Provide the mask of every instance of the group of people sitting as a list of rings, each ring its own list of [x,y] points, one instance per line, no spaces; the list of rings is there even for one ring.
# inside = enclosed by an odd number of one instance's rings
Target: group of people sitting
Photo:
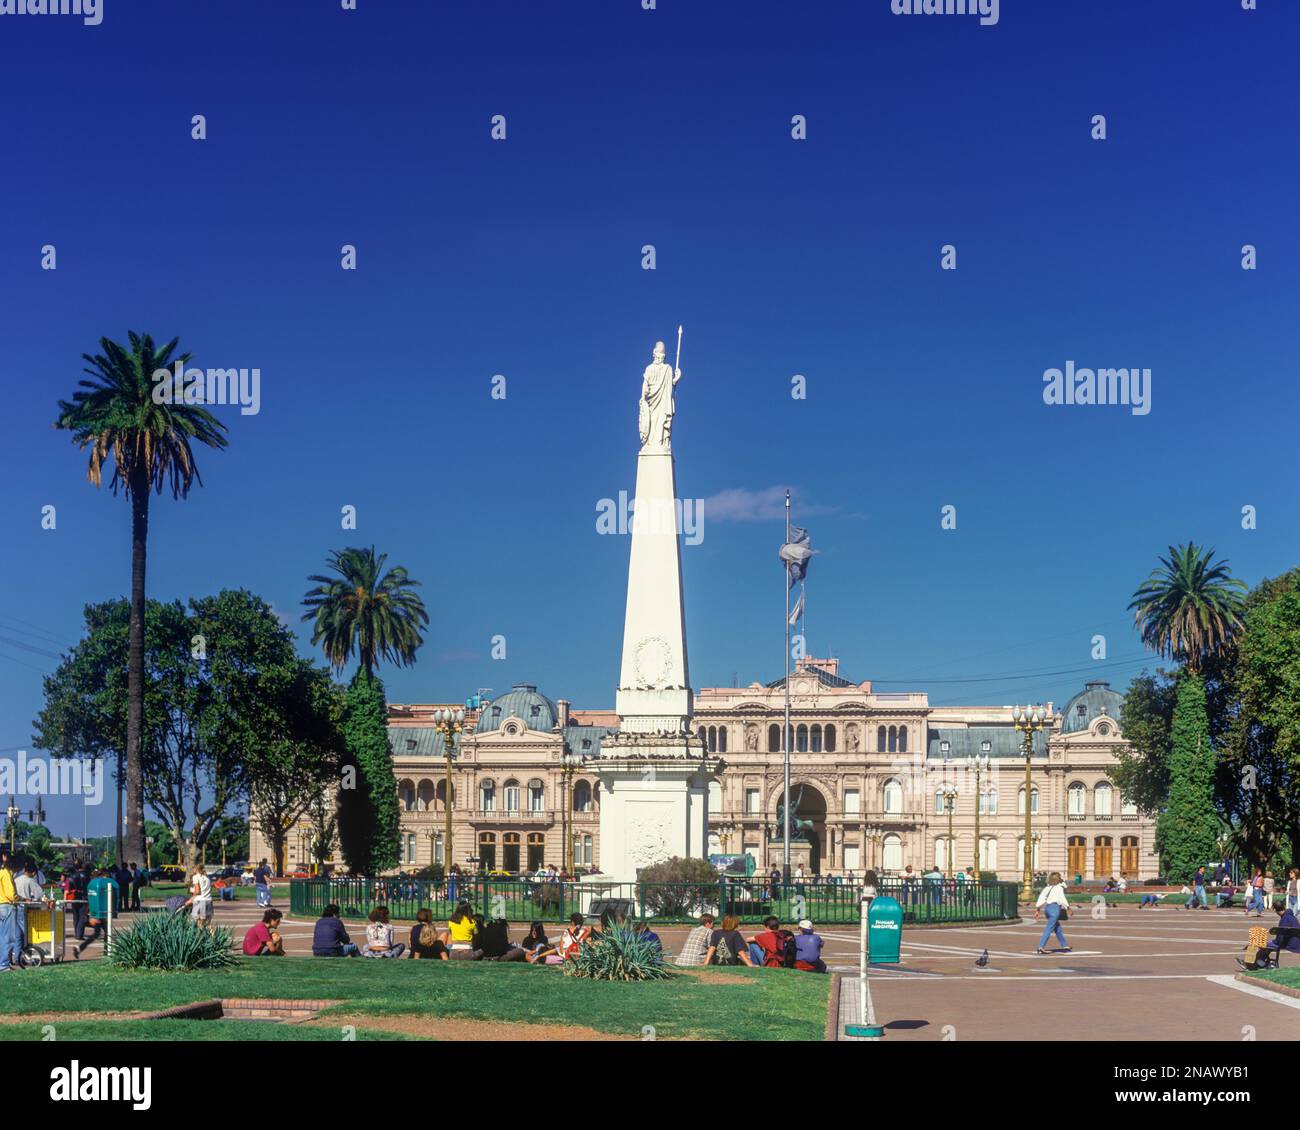
[[[607,912],[589,927],[583,914],[575,912],[559,938],[552,942],[542,921],[532,921],[525,937],[517,943],[510,940],[508,923],[502,919],[488,920],[476,913],[470,903],[461,901],[445,925],[435,925],[431,909],[419,909],[407,943],[397,940],[387,906],[377,906],[370,912],[364,947],[353,942],[339,916],[341,910],[336,903],[325,907],[313,930],[312,956],[339,957],[400,958],[408,954],[412,959],[493,961],[556,965],[576,957],[580,947],[616,922],[615,916]],[[264,943],[257,924],[245,938],[245,954],[283,952],[268,948],[264,951],[248,949],[250,942]],[[660,938],[643,922],[633,927],[642,939],[662,950]],[[279,919],[279,912],[268,910],[264,925],[273,930]]]
[[[798,922],[798,933],[784,929],[776,915],[764,919],[764,930],[748,938],[741,934],[739,918],[733,915],[724,916],[720,927],[715,926],[714,915],[703,914],[699,924],[688,936],[676,963],[683,966],[718,965],[782,968],[822,973],[828,972],[821,955],[824,939],[816,934],[812,922],[806,918]]]

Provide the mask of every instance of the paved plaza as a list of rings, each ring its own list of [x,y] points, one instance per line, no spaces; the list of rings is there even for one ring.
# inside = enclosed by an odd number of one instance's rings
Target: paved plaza
[[[1269,923],[1234,910],[1185,911],[1167,901],[1161,909],[1140,911],[1131,906],[1107,907],[1104,918],[1092,918],[1088,906],[1078,906],[1065,928],[1073,952],[1039,956],[1035,951],[1042,924],[1027,919],[1013,925],[903,929],[901,964],[874,968],[870,980],[876,1015],[889,1040],[1230,1040],[1300,1040],[1300,1001],[1252,992],[1234,978],[1248,925]],[[818,929],[827,940],[825,955],[831,969],[842,973],[842,1022],[852,1019],[857,997],[857,929],[846,925]],[[217,922],[234,930],[237,941],[262,912],[251,902],[216,904]],[[286,917],[281,926],[290,960],[309,956],[313,922]],[[686,927],[657,927],[670,954],[680,947]],[[362,921],[346,921],[354,940],[365,936]],[[397,939],[408,941],[409,924],[395,923]],[[974,963],[987,948],[989,964],[981,970]],[[103,951],[95,944],[82,960],[96,959]],[[510,935],[517,938],[524,927],[514,923]]]

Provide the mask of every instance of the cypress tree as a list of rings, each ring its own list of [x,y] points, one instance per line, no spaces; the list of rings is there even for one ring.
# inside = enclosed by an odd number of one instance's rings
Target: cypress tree
[[[343,759],[344,787],[340,790],[338,830],[343,854],[350,868],[372,875],[397,867],[400,857],[400,822],[396,782],[387,730],[386,696],[381,680],[363,667],[356,674],[347,692],[343,723],[346,753]],[[352,778],[355,787],[347,789],[348,778]]]
[[[1206,694],[1203,680],[1199,674],[1184,673],[1179,683],[1170,734],[1169,779],[1168,801],[1158,820],[1157,840],[1166,877],[1170,882],[1187,882],[1199,866],[1207,864],[1221,854],[1217,841],[1217,833],[1221,824],[1214,802],[1215,757],[1210,741]]]

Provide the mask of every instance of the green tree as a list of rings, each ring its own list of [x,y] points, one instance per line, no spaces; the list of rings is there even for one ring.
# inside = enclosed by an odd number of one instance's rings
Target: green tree
[[[332,553],[328,563],[336,576],[313,575],[308,579],[318,584],[305,595],[303,621],[313,621],[312,644],[320,644],[331,667],[341,672],[355,654],[360,666],[348,690],[343,722],[346,749],[338,798],[338,833],[344,858],[350,868],[373,874],[396,867],[400,859],[399,819],[383,684],[373,673],[380,659],[402,666],[413,663],[429,618],[415,587],[419,584],[399,565],[384,573],[386,555],[376,555],[374,548],[351,547]]]
[[[1182,879],[1218,853],[1217,836],[1223,825],[1215,806],[1216,762],[1211,737],[1203,672],[1207,665],[1223,661],[1241,624],[1244,583],[1230,576],[1226,562],[1214,562],[1214,550],[1206,551],[1190,542],[1184,547],[1169,546],[1169,555],[1135,593],[1130,604],[1142,640],[1151,650],[1182,663],[1169,733],[1168,774],[1168,799],[1158,821],[1157,841],[1165,874]]]
[[[113,460],[112,493],[122,488],[131,506],[132,556],[127,670],[128,696],[125,743],[126,829],[118,820],[116,854],[120,863],[126,850],[133,858],[144,858],[144,795],[142,754],[145,720],[145,606],[147,546],[150,492],[169,488],[174,498],[185,498],[194,482],[201,483],[192,448],[195,442],[214,448],[225,447],[224,425],[197,404],[155,404],[153,373],[176,364],[188,365],[190,354],[173,355],[179,340],[175,338],[158,350],[150,336],[128,332],[129,350],[105,337],[100,340],[101,355],[83,354],[90,380],[82,380],[71,401],[59,401],[55,428],[71,431],[73,441],[81,450],[90,449],[87,478],[100,487],[105,463],[110,456]]]
[[[307,579],[319,583],[305,596],[303,621],[313,621],[312,645],[320,644],[331,666],[341,672],[355,652],[363,670],[372,674],[380,658],[401,666],[411,665],[422,642],[422,626],[428,625],[428,616],[420,597],[411,590],[420,583],[409,578],[405,569],[397,565],[384,574],[385,555],[376,556],[374,548],[349,548],[331,554],[328,565],[338,576],[313,575]]]
[[[372,875],[397,867],[400,857],[400,819],[390,745],[387,733],[387,708],[382,682],[363,667],[356,674],[348,690],[343,720],[345,750],[341,786],[339,792],[338,831],[343,855],[349,869]]]

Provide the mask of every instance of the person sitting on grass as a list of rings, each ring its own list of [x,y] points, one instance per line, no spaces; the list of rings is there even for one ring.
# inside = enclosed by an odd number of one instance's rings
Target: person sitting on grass
[[[499,962],[516,962],[525,960],[526,952],[522,947],[511,942],[508,935],[508,922],[504,919],[495,919],[487,922],[480,919],[475,944],[482,954],[483,960]]]
[[[754,964],[750,957],[746,943],[739,930],[739,918],[734,915],[725,915],[720,929],[713,930],[706,954],[705,965],[735,966],[741,964],[750,966]]]
[[[410,947],[412,959],[449,960],[445,932],[437,930],[432,923],[432,912],[427,908],[421,908],[416,914],[416,923],[412,929]]]
[[[547,960],[553,956],[557,962],[561,961],[556,947],[551,944],[545,930],[544,925],[540,920],[536,920],[531,923],[529,932],[520,944],[525,953],[526,960],[530,963],[551,963]]]
[[[278,928],[282,919],[282,914],[279,910],[269,909],[264,912],[261,922],[253,924],[245,934],[242,945],[243,953],[247,956],[284,956],[283,940]]]
[[[779,918],[769,915],[764,921],[764,930],[749,939],[749,951],[753,964],[771,968],[793,967],[793,959],[787,964],[786,955],[787,943],[795,937],[791,932],[781,928]]]
[[[1269,937],[1260,927],[1252,928],[1249,933],[1250,940],[1245,949],[1245,959],[1237,958],[1237,964],[1244,970],[1262,969],[1276,964],[1280,953],[1284,949],[1290,952],[1300,954],[1300,936],[1292,935],[1282,944],[1282,932],[1289,929],[1300,933],[1300,921],[1283,900],[1277,900],[1272,905],[1279,918],[1276,931]]]
[[[707,913],[700,916],[700,924],[689,932],[675,963],[680,966],[696,966],[703,965],[714,926],[714,916]]]
[[[451,960],[479,960],[483,955],[476,945],[477,923],[471,904],[467,902],[460,902],[448,923],[449,940],[448,944],[449,956]]]
[[[662,957],[662,941],[659,935],[651,930],[647,922],[642,921],[637,923],[634,928],[634,931],[639,938],[653,947],[658,950]]]
[[[574,912],[570,917],[570,925],[563,931],[559,951],[562,958],[576,960],[579,949],[592,935],[591,929],[586,926],[584,916],[579,912]]]
[[[794,969],[819,973],[828,973],[827,967],[821,956],[824,939],[815,933],[812,921],[804,918],[798,923],[799,933],[794,936],[795,959]]]
[[[360,956],[360,949],[351,939],[339,916],[341,910],[337,904],[329,904],[324,909],[314,928],[312,948],[313,956],[332,957],[342,956],[355,957]]]
[[[377,906],[370,912],[367,930],[367,942],[362,956],[374,958],[400,958],[405,949],[404,943],[394,943],[393,928],[389,921],[389,910],[387,906]]]

